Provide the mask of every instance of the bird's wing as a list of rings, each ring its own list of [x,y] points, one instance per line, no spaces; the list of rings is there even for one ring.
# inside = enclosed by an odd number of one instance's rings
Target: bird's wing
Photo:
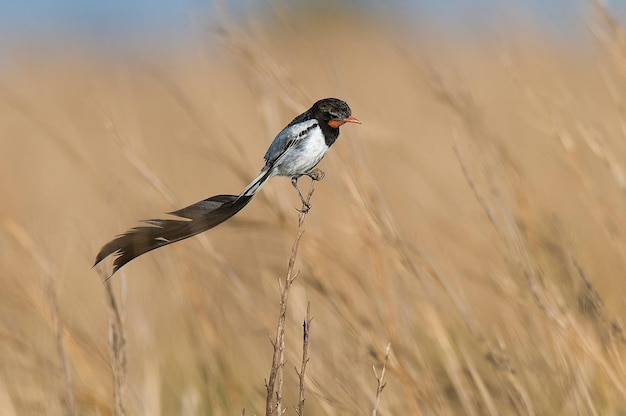
[[[304,121],[293,123],[284,128],[275,138],[268,149],[264,157],[266,162],[266,166],[272,166],[287,150],[306,137],[307,134],[314,128],[318,126],[318,121],[315,119],[310,119]]]

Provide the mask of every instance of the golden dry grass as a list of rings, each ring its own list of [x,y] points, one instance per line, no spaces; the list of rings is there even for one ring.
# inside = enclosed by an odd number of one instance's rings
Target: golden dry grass
[[[258,172],[266,146],[283,125],[317,99],[331,95],[347,100],[363,126],[344,126],[341,138],[320,166],[328,175],[317,186],[299,250],[299,277],[292,286],[287,321],[284,402],[292,415],[297,404],[302,324],[310,301],[312,321],[306,384],[306,415],[370,414],[377,396],[372,364],[379,370],[387,343],[391,349],[378,415],[481,414],[623,414],[626,410],[625,340],[623,331],[626,245],[626,137],[623,93],[626,86],[626,53],[622,29],[605,14],[594,17],[588,47],[572,50],[540,33],[504,33],[502,41],[433,38],[398,32],[385,23],[374,25],[370,17],[310,17],[284,9],[243,26],[232,22],[210,35],[215,42],[210,49],[202,36],[174,56],[118,61],[82,53],[61,55],[15,53],[3,70],[0,86],[0,259],[2,291],[0,295],[0,406],[4,414],[112,414],[114,407],[106,289],[90,266],[100,246],[141,219],[153,217],[218,193],[236,193]],[[272,352],[268,335],[275,332],[279,296],[277,281],[285,272],[297,221],[295,195],[287,179],[273,179],[249,207],[228,223],[196,238],[144,255],[112,278],[126,336],[127,369],[124,404],[129,414],[246,414],[262,414]]]

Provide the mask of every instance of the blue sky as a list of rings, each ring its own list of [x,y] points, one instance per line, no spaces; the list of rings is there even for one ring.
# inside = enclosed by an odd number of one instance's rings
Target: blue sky
[[[159,42],[165,39],[174,40],[186,33],[194,16],[211,17],[213,4],[212,0],[135,0],[131,1],[65,0],[2,0],[0,4],[0,42],[17,42],[24,40],[35,42],[57,41],[66,38],[85,43],[100,43],[125,45],[131,42]],[[412,20],[429,23],[441,30],[471,30],[482,26],[497,24],[506,9],[510,13],[518,13],[549,30],[567,37],[570,31],[583,30],[585,19],[591,9],[591,0],[426,0],[353,0],[343,2],[361,9],[366,8],[372,11],[384,7],[386,13],[398,13],[406,24]],[[256,0],[224,0],[232,10],[250,10],[254,7],[263,7],[268,1]],[[608,4],[620,21],[625,22],[626,0],[609,0]],[[296,4],[296,0],[281,0],[286,4]],[[299,0],[300,5],[306,1]]]

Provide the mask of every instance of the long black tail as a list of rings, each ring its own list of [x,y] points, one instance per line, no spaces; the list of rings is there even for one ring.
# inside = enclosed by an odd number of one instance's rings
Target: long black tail
[[[153,219],[142,221],[150,225],[132,228],[103,246],[97,255],[94,266],[110,255],[115,255],[111,276],[122,267],[135,258],[152,250],[190,237],[215,227],[233,216],[247,205],[261,187],[272,175],[267,171],[262,171],[240,195],[219,195],[211,197],[182,209],[169,213],[185,219]]]

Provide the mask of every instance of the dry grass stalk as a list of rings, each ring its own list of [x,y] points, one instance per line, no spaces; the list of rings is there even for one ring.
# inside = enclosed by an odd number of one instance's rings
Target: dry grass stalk
[[[68,332],[59,314],[58,289],[60,283],[58,269],[54,262],[44,251],[27,231],[18,224],[6,219],[3,219],[1,226],[7,232],[32,256],[35,262],[48,278],[44,288],[40,293],[46,297],[49,315],[45,315],[49,325],[54,333],[57,347],[62,366],[62,373],[61,377],[64,383],[65,393],[64,402],[65,410],[68,415],[76,415],[76,404],[71,374],[71,363],[72,359],[68,356],[68,352],[66,346],[67,338],[72,338]]]
[[[281,296],[280,297],[280,309],[276,336],[272,343],[274,350],[269,378],[266,382],[266,416],[271,416],[275,410],[277,415],[283,414],[282,405],[282,394],[284,359],[284,338],[286,323],[286,319],[287,305],[291,283],[297,278],[298,272],[293,273],[298,250],[300,239],[304,231],[303,227],[306,216],[304,204],[301,212],[300,212],[297,231],[295,240],[293,244],[287,272],[283,283],[279,284]],[[315,181],[312,181],[306,200],[308,205],[314,191],[314,185]],[[274,402],[274,391],[276,391],[276,398]]]
[[[114,385],[114,411],[116,416],[122,416],[126,415],[126,396],[127,386],[126,382],[127,366],[127,352],[124,319],[124,278],[122,274],[120,279],[122,290],[122,301],[119,306],[112,289],[110,281],[106,281],[105,285],[107,302],[109,307],[109,356]],[[104,279],[108,276],[100,276]]]
[[[304,405],[305,401],[304,392],[304,384],[306,367],[309,360],[308,353],[308,344],[310,331],[310,327],[312,319],[310,315],[310,301],[307,304],[307,311],[306,318],[303,324],[303,352],[302,357],[301,368],[299,372],[296,368],[296,372],[299,378],[299,402],[297,407],[296,412],[298,416],[304,416]]]
[[[384,378],[386,371],[386,367],[390,353],[391,343],[388,343],[386,348],[385,353],[384,359],[380,374],[380,376],[376,370],[375,364],[372,368],[377,382],[377,388],[376,392],[375,403],[371,415],[376,416],[380,402],[381,396],[383,390],[386,385],[384,382]]]
[[[53,281],[51,281],[48,288],[48,294],[50,305],[51,318],[53,323],[57,346],[62,363],[64,381],[66,393],[65,404],[66,410],[68,415],[72,416],[76,414],[76,406],[72,383],[70,363],[63,339],[64,326],[59,316],[58,305],[58,293]]]

